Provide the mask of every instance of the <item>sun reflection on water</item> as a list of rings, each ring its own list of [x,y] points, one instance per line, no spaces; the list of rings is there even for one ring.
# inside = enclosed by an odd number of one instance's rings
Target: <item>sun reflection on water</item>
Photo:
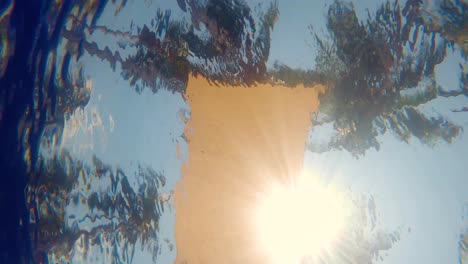
[[[293,184],[288,185],[274,184],[267,194],[263,196],[256,213],[256,223],[260,242],[266,253],[275,263],[298,263],[307,258],[314,258],[322,252],[329,251],[332,247],[344,226],[348,208],[345,201],[336,190],[319,183],[310,172],[303,172]]]

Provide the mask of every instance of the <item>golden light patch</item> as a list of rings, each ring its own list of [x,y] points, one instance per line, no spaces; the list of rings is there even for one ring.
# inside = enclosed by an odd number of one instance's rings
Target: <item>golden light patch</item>
[[[271,263],[268,254],[261,242],[258,234],[256,217],[254,213],[258,208],[260,194],[267,190],[271,182],[287,183],[301,171],[308,129],[311,124],[311,113],[318,109],[318,93],[324,88],[320,87],[306,88],[302,86],[292,88],[262,84],[250,88],[240,87],[219,87],[211,84],[203,78],[190,77],[185,97],[190,105],[192,115],[186,126],[186,134],[188,141],[188,163],[182,167],[183,178],[177,185],[174,197],[176,213],[175,233],[177,253],[176,263],[204,264],[215,263]]]

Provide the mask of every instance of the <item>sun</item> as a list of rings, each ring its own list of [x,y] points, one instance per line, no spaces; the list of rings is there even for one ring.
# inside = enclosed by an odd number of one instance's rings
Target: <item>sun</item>
[[[312,176],[303,173],[292,187],[279,184],[275,184],[269,192],[262,198],[257,212],[256,223],[261,246],[274,263],[300,263],[305,258],[313,258],[325,250],[329,249],[343,228],[345,215],[345,206],[339,195],[330,188],[325,187],[314,181]]]

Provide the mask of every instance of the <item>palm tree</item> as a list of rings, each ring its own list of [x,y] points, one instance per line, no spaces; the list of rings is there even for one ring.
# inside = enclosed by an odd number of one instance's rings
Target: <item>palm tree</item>
[[[390,130],[399,138],[407,142],[414,136],[423,142],[432,145],[440,138],[449,142],[461,132],[461,128],[442,117],[426,117],[417,107],[439,96],[450,96],[437,87],[434,77],[434,67],[443,61],[449,41],[440,37],[434,32],[428,32],[419,13],[409,0],[403,9],[398,1],[385,3],[371,16],[364,22],[359,21],[352,4],[337,0],[329,8],[326,20],[330,36],[328,40],[316,37],[317,46],[321,55],[317,57],[317,71],[330,79],[329,91],[321,98],[321,113],[325,115],[327,123],[332,123],[336,133],[325,149],[318,149],[311,145],[311,151],[322,151],[336,148],[348,150],[355,156],[363,155],[368,148],[379,148],[377,136]],[[340,69],[331,74],[329,69]],[[405,23],[400,14],[405,16]]]

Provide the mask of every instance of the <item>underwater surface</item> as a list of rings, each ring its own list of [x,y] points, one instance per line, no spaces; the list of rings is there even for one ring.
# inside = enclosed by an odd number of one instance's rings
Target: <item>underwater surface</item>
[[[75,0],[0,0],[0,263],[280,263],[435,263],[468,264],[468,151],[468,22],[468,0],[374,0],[356,1],[334,0]]]

